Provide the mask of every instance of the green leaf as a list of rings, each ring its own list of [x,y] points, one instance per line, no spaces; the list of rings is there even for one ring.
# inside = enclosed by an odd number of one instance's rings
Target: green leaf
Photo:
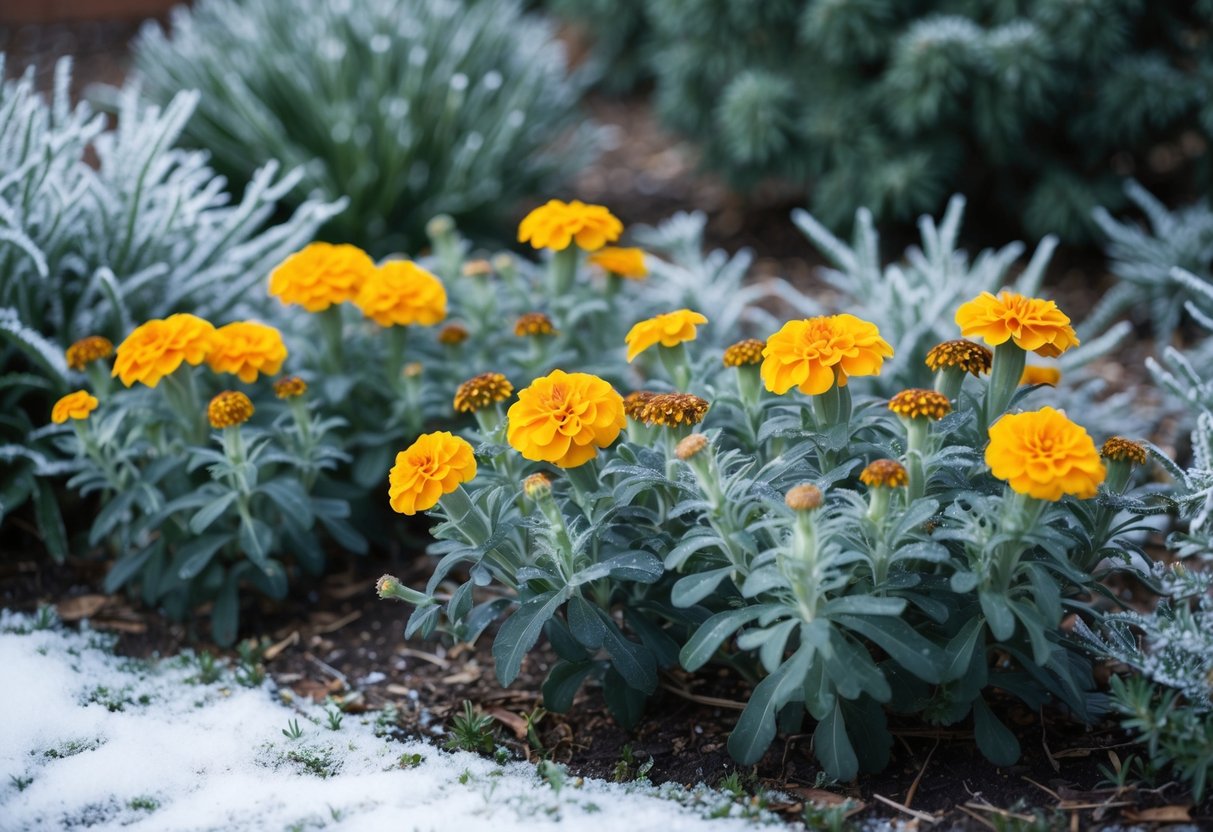
[[[626,638],[613,619],[606,611],[593,607],[603,625],[602,645],[611,658],[614,667],[629,686],[651,695],[656,689],[657,685],[656,662],[652,655],[643,645]]]
[[[66,528],[51,485],[46,480],[38,479],[32,493],[36,519],[42,540],[54,560],[60,563],[65,561],[69,553]]]
[[[803,696],[805,677],[811,664],[814,651],[811,647],[803,645],[773,673],[761,681],[754,689],[741,716],[728,741],[728,750],[735,760],[742,765],[752,765],[759,762],[774,738],[776,731],[776,713],[785,705],[799,695]]]
[[[983,755],[991,762],[998,766],[1011,766],[1018,760],[1020,755],[1020,746],[1015,736],[992,712],[981,697],[974,700],[972,709],[974,720],[976,742]]]
[[[546,709],[558,713],[567,712],[571,707],[577,692],[586,678],[595,668],[595,662],[574,663],[559,660],[552,668],[542,687],[543,704]]]
[[[846,727],[841,708],[840,700],[836,700],[834,706],[818,724],[814,732],[814,749],[815,755],[830,776],[842,782],[849,782],[858,774],[858,759],[847,734]]]
[[[616,720],[625,730],[630,730],[637,724],[642,716],[648,698],[645,693],[627,684],[616,670],[612,667],[607,670],[603,680],[603,694],[609,709]]]
[[[299,481],[283,478],[278,478],[259,485],[258,491],[269,497],[282,512],[284,519],[289,523],[300,526],[305,529],[310,528],[314,521],[311,502]]]
[[[836,598],[826,603],[824,607],[823,614],[828,617],[837,614],[853,614],[883,616],[898,616],[905,610],[906,602],[903,598],[881,597],[865,595],[850,595]]]
[[[217,645],[228,647],[235,641],[238,628],[239,606],[238,592],[239,576],[234,570],[229,572],[215,600],[212,612],[212,635]]]
[[[130,488],[117,494],[105,504],[97,515],[90,530],[89,539],[90,545],[98,545],[104,538],[124,517],[131,507],[138,492],[136,488]]]
[[[865,618],[856,616],[839,615],[834,617],[835,622],[864,636],[874,642],[911,673],[924,681],[935,684],[939,682],[945,657],[939,648],[900,619],[884,617]]]
[[[704,622],[680,651],[680,662],[684,669],[691,671],[698,670],[712,658],[725,640],[731,637],[736,630],[759,617],[774,605],[757,605],[717,613]]]
[[[585,647],[594,650],[602,646],[605,629],[597,614],[594,606],[580,596],[571,597],[566,608],[566,615],[570,631],[576,640]]]
[[[237,498],[237,492],[229,491],[216,498],[197,512],[189,521],[189,528],[195,534],[201,534],[217,520]]]
[[[247,558],[260,569],[265,570],[273,538],[273,531],[268,525],[258,518],[242,518],[238,533],[238,542],[241,549]]]
[[[989,624],[991,633],[997,641],[1004,641],[1010,639],[1015,629],[1015,618],[1006,598],[1002,595],[991,591],[980,591],[979,596],[981,608]]]
[[[544,624],[565,600],[567,590],[542,593],[524,602],[500,627],[492,649],[495,660],[497,678],[504,687],[510,685],[517,677],[524,657],[537,641]]]
[[[679,579],[673,586],[671,590],[671,603],[675,606],[684,608],[693,606],[717,590],[717,586],[733,571],[731,566],[703,572],[687,575]]]
[[[164,538],[158,538],[150,545],[126,555],[116,560],[106,575],[103,584],[104,592],[109,593],[115,593],[142,570],[153,553],[164,548]]]
[[[979,641],[982,634],[984,621],[977,617],[970,618],[951,640],[945,650],[946,658],[941,678],[941,682],[950,682],[961,678],[969,670],[974,650],[979,649],[979,644],[984,648],[984,641]]]
[[[220,548],[233,537],[230,533],[217,533],[194,538],[182,546],[178,551],[178,558],[182,561],[178,571],[178,576],[183,580],[191,580],[203,571]]]

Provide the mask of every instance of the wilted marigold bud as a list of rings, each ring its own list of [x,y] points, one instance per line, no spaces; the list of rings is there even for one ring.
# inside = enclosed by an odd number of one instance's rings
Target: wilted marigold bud
[[[861,482],[871,488],[880,487],[894,488],[908,486],[908,473],[902,464],[892,459],[878,459],[869,464],[861,473],[859,478]]]
[[[685,393],[665,393],[651,396],[640,411],[640,420],[650,425],[654,424],[666,427],[675,427],[683,425],[694,425],[702,422],[710,406],[708,402],[700,397]]]
[[[533,500],[538,499],[550,493],[552,485],[550,478],[545,473],[537,472],[525,478],[522,485],[524,494],[529,498]]]
[[[820,508],[823,502],[823,495],[821,490],[816,486],[810,483],[805,483],[793,487],[785,494],[785,504],[794,511],[811,511]]]
[[[438,336],[438,340],[441,344],[452,346],[460,344],[466,341],[469,337],[469,333],[467,329],[463,324],[456,322],[452,322],[443,327],[439,332]]]
[[[1111,461],[1126,461],[1136,465],[1145,465],[1148,457],[1146,449],[1139,443],[1120,436],[1114,436],[1105,441],[1101,449],[1101,457]]]
[[[102,336],[89,336],[73,343],[65,352],[66,363],[70,369],[78,371],[82,370],[92,362],[110,357],[114,351],[114,346],[110,340]]]
[[[248,421],[254,413],[254,408],[251,401],[247,395],[239,391],[224,391],[213,397],[208,406],[207,413],[210,424],[217,430],[240,425]]]
[[[890,399],[888,406],[889,410],[896,414],[910,419],[923,418],[937,420],[942,418],[951,412],[951,404],[947,396],[933,390],[917,388],[913,388],[899,392]]]
[[[709,445],[706,435],[699,433],[694,433],[682,439],[677,445],[675,449],[675,454],[677,458],[683,461],[687,461],[698,454]]]
[[[275,381],[273,385],[273,389],[277,398],[282,399],[289,399],[301,396],[307,392],[308,386],[302,378],[293,375],[281,378]]]
[[[938,344],[928,352],[925,363],[934,372],[953,367],[957,367],[975,376],[988,373],[992,365],[993,353],[988,348],[967,339],[955,339]]]
[[[461,413],[474,412],[509,398],[513,393],[514,388],[503,374],[491,372],[487,372],[474,377],[462,383],[457,389],[453,403],[454,409]]]
[[[421,375],[424,369],[423,364],[419,362],[409,362],[404,365],[402,369],[402,375],[406,378],[414,378]]]
[[[722,361],[725,367],[737,367],[747,365],[756,365],[761,363],[763,359],[763,351],[766,345],[765,341],[758,339],[746,339],[729,346],[724,352]]]
[[[492,275],[493,271],[492,265],[489,260],[481,259],[475,259],[464,262],[461,271],[463,276],[470,277],[487,277]]]
[[[651,391],[642,391],[633,391],[623,398],[623,403],[624,411],[627,416],[637,421],[641,421],[644,406],[657,394]]]
[[[556,334],[556,330],[549,316],[541,312],[529,312],[520,316],[515,323],[514,334],[519,337],[534,336],[548,336]]]

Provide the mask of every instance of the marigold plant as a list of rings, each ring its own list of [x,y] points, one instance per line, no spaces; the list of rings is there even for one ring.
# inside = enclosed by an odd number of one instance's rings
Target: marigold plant
[[[99,403],[97,399],[86,391],[78,390],[60,398],[53,406],[51,417],[52,422],[56,424],[62,424],[70,420],[86,420],[92,412],[97,409]]]
[[[1066,494],[1085,499],[1093,497],[1106,476],[1106,471],[1093,441],[1083,428],[1068,419],[1064,413],[1047,406],[1035,411],[1005,415],[989,429],[990,441],[985,451],[985,460],[994,476],[1005,481],[1015,491],[1041,500],[1056,501]]]
[[[332,306],[355,300],[363,285],[375,272],[375,264],[365,252],[353,245],[318,242],[309,245],[288,257],[271,272],[269,279],[269,293],[285,304],[301,305],[308,312],[321,312]]]
[[[563,468],[574,468],[588,462],[616,440],[625,423],[622,397],[605,381],[591,374],[556,371],[537,379],[518,393],[518,400],[509,408],[507,437],[511,446],[527,459],[548,462]]]
[[[369,318],[384,327],[414,325],[431,326],[445,319],[447,312],[447,294],[441,280],[412,261],[393,260],[385,263],[367,275],[354,299],[355,305]]]
[[[612,247],[608,246],[595,251],[589,256],[588,261],[592,264],[615,276],[633,280],[639,280],[648,276],[649,272],[646,264],[644,251],[640,248],[628,247]]]
[[[445,431],[422,435],[407,449],[398,453],[389,478],[389,502],[394,511],[408,515],[434,507],[443,495],[453,492],[461,484],[471,480],[476,476],[477,468],[472,446],[466,441]]]
[[[288,351],[280,333],[276,328],[254,321],[231,323],[217,328],[213,333],[210,350],[206,359],[208,365],[214,372],[234,374],[243,382],[252,384],[260,374],[273,376],[278,373],[287,357]]]
[[[535,249],[565,250],[574,243],[584,251],[595,252],[610,242],[617,240],[623,231],[623,224],[604,206],[587,204],[575,199],[569,202],[553,199],[533,210],[520,222],[517,238],[519,243],[528,243]]]
[[[882,339],[876,326],[848,313],[789,322],[768,338],[763,352],[762,377],[769,391],[782,395],[795,387],[807,395],[820,395],[835,386],[845,387],[852,376],[878,375],[885,359],[893,355],[893,348]]]
[[[681,309],[638,322],[630,329],[625,338],[627,346],[627,362],[631,362],[644,351],[654,346],[671,347],[696,339],[698,326],[708,323],[708,319],[700,313],[687,309]]]
[[[138,382],[154,389],[164,377],[171,375],[183,364],[198,365],[204,362],[212,349],[215,328],[208,322],[191,314],[179,313],[164,319],[151,320],[135,328],[118,346],[112,374],[128,387]]]

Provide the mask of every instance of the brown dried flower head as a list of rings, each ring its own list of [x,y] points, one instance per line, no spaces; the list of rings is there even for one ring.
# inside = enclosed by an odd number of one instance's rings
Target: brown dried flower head
[[[991,350],[968,339],[955,339],[938,344],[928,352],[925,363],[934,373],[950,367],[958,367],[974,376],[978,376],[988,372],[991,368],[993,355]]]
[[[810,483],[803,483],[792,488],[785,494],[785,504],[794,511],[811,511],[820,508],[823,502],[823,493],[817,486]]]
[[[763,360],[763,351],[766,345],[765,341],[758,339],[746,339],[729,346],[724,352],[722,361],[725,367],[735,367],[761,364]]]
[[[878,459],[869,464],[861,473],[859,478],[861,482],[871,488],[880,487],[894,488],[908,486],[908,473],[902,464],[892,459]]]
[[[514,333],[517,337],[537,336],[548,336],[555,335],[557,331],[548,315],[541,312],[531,312],[520,315],[515,324]]]
[[[1114,436],[1105,441],[1101,450],[1101,455],[1106,459],[1112,461],[1126,461],[1136,465],[1144,465],[1148,457],[1146,449],[1139,443],[1120,436]]]
[[[501,373],[487,372],[474,377],[462,383],[457,389],[453,402],[454,409],[461,413],[474,412],[509,398],[513,393],[514,389],[511,383]]]
[[[911,419],[923,418],[937,420],[942,418],[951,412],[951,404],[947,396],[933,390],[917,388],[913,388],[899,392],[890,399],[888,406],[889,410],[900,416]]]
[[[640,420],[647,424],[668,427],[698,424],[703,420],[710,406],[707,401],[695,395],[684,393],[665,393],[652,396],[644,405],[640,413]]]

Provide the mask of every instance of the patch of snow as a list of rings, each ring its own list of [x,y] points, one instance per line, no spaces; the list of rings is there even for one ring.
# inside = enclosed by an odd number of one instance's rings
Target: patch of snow
[[[534,766],[519,762],[498,763],[469,753],[443,751],[423,741],[396,741],[376,731],[376,714],[347,715],[338,730],[330,730],[322,707],[287,703],[268,682],[257,688],[241,687],[229,671],[208,685],[198,678],[199,666],[189,654],[152,664],[114,656],[109,638],[88,630],[38,629],[32,617],[0,612],[0,663],[6,680],[0,688],[0,831],[71,828],[145,830],[445,830],[506,832],[544,827],[566,830],[626,829],[630,832],[733,832],[780,821],[774,815],[744,806],[711,789],[581,780],[550,769],[546,780]],[[283,733],[295,719],[303,735],[293,740]]]

